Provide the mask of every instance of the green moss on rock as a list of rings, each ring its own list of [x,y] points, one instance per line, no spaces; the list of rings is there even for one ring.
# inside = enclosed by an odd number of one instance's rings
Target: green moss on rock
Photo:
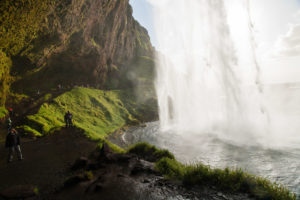
[[[106,135],[128,124],[135,124],[139,123],[138,115],[139,107],[143,107],[145,103],[137,103],[136,98],[133,92],[116,90],[110,91],[106,91],[94,89],[82,88],[76,88],[59,96],[48,103],[44,103],[40,108],[37,114],[33,115],[27,117],[26,123],[23,128],[33,134],[38,132],[39,134],[43,135],[51,133],[65,125],[64,120],[64,114],[69,110],[73,115],[74,125],[84,130],[86,135],[90,138],[95,139],[104,139]],[[132,109],[134,105],[137,109]]]

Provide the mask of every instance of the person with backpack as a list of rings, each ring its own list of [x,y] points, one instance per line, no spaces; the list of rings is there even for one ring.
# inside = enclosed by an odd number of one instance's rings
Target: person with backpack
[[[14,128],[10,130],[6,138],[5,147],[9,149],[8,162],[12,162],[15,151],[17,152],[18,158],[19,160],[23,160],[22,154],[21,151],[20,142],[20,138],[18,133]]]

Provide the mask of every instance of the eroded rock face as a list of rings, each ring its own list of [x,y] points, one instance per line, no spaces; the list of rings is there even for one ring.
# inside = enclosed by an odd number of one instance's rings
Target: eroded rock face
[[[41,12],[37,10],[41,19],[37,27],[30,29],[36,36],[29,41],[25,39],[18,43],[24,42],[13,52],[9,48],[3,49],[4,53],[11,58],[12,62],[11,74],[20,78],[13,86],[16,91],[21,92],[37,87],[42,88],[48,88],[55,87],[59,84],[68,85],[92,85],[99,88],[103,87],[108,78],[115,77],[118,71],[127,66],[135,59],[140,56],[152,57],[153,49],[147,32],[132,16],[132,9],[127,0],[84,0],[50,1],[46,0],[42,2],[45,11]],[[23,12],[22,8],[11,6]],[[11,21],[17,24],[17,18]],[[31,28],[31,22],[26,22]],[[11,37],[18,37],[17,33]]]

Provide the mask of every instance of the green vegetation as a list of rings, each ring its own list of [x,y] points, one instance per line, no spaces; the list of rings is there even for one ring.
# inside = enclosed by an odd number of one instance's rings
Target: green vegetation
[[[0,107],[0,118],[1,118],[5,117],[8,112],[5,107]]]
[[[104,143],[108,144],[108,145],[110,148],[114,153],[117,153],[122,154],[127,152],[122,148],[117,145],[116,145],[112,143],[107,140],[103,139],[105,140],[103,140],[100,142],[99,143],[97,147],[97,150],[100,150],[102,148],[103,144]]]
[[[1,100],[0,105],[4,105],[6,101],[6,98],[9,94],[9,90],[10,86],[14,78],[10,74],[11,69],[12,65],[12,57],[17,55],[24,56],[28,50],[32,49],[33,45],[29,45],[33,40],[37,38],[39,32],[42,28],[46,28],[43,22],[49,12],[51,6],[55,5],[55,1],[47,0],[16,0],[12,1],[8,0],[4,0],[0,2],[0,22],[1,26],[0,31],[0,84],[0,92]],[[28,55],[29,60],[33,63],[33,55]],[[35,61],[38,59],[34,57]]]
[[[125,125],[131,124],[134,125],[140,123],[140,119],[148,109],[148,102],[137,102],[134,92],[130,90],[122,91],[118,90],[108,91],[104,91],[95,89],[81,88],[75,88],[42,105],[36,115],[27,116],[26,123],[21,127],[28,133],[38,136],[51,133],[61,128],[65,125],[64,120],[64,114],[69,110],[73,115],[74,125],[84,130],[86,135],[90,138],[96,140],[105,138],[108,133],[111,133]],[[51,98],[47,95],[41,98],[46,99]]]
[[[0,101],[0,105],[4,105],[6,101],[6,96],[8,95],[9,91],[10,84],[12,79],[10,75],[10,68],[12,64],[12,62],[10,58],[0,49],[0,97],[1,97]]]
[[[23,100],[28,98],[30,97],[24,94],[19,94],[10,92],[9,97],[9,102],[13,104],[17,104],[21,102]]]
[[[185,186],[202,185],[209,185],[214,186],[221,190],[229,192],[240,192],[247,193],[259,200],[267,199],[274,200],[296,200],[296,195],[291,193],[288,189],[276,183],[273,183],[263,178],[254,176],[242,171],[241,169],[232,170],[228,168],[222,169],[213,169],[206,165],[201,164],[193,165],[186,165],[182,164],[175,159],[173,154],[166,150],[157,149],[156,147],[146,143],[138,143],[128,149],[128,153],[133,153],[146,160],[156,158],[155,169],[162,173],[166,178],[170,179],[181,180]]]
[[[8,112],[5,107],[0,107],[0,119],[5,117],[6,116]]]
[[[291,193],[288,189],[276,183],[272,183],[266,179],[259,177],[254,176],[247,173],[239,169],[233,170],[227,168],[223,170],[221,169],[213,169],[208,166],[202,164],[192,165],[184,165],[173,159],[167,158],[163,158],[156,163],[156,169],[168,178],[182,180],[184,185],[188,186],[197,185],[211,185],[216,187],[221,190],[231,192],[243,192],[249,194],[257,199],[284,200],[296,200],[296,195]]]
[[[154,146],[147,143],[137,143],[128,149],[128,153],[132,153],[137,155],[137,156],[149,161],[154,162],[158,161],[163,158],[175,159],[174,155],[167,150],[161,150]]]
[[[92,171],[85,171],[84,176],[85,176],[87,180],[92,180],[94,177],[94,175]]]
[[[39,195],[39,190],[36,186],[33,190],[33,191],[35,195]]]
[[[0,3],[0,20],[1,27],[0,30],[0,50],[3,49],[7,52],[8,55],[15,55],[19,53],[23,48],[28,46],[31,41],[37,37],[38,32],[42,27],[41,25],[47,15],[49,11],[51,6],[55,5],[55,1],[47,0],[16,0],[12,1],[8,0],[5,0]]]

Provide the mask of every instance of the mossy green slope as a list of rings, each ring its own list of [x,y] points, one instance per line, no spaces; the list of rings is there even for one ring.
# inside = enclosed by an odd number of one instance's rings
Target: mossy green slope
[[[87,136],[93,139],[103,139],[108,134],[120,128],[125,125],[132,124],[138,124],[145,112],[148,112],[149,101],[137,102],[135,94],[132,90],[113,90],[107,91],[85,88],[76,88],[59,96],[48,103],[44,103],[40,108],[37,114],[28,116],[26,122],[22,127],[26,133],[37,135],[44,135],[52,132],[64,126],[64,113],[69,110],[73,115],[74,125],[84,130]],[[155,110],[155,104],[152,109]]]

